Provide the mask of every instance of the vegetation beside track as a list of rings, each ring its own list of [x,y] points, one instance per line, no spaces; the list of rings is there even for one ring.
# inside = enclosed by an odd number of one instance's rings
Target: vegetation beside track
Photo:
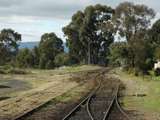
[[[112,74],[122,80],[126,87],[125,93],[123,99],[122,97],[122,102],[125,108],[126,109],[130,110],[134,110],[138,112],[141,116],[146,117],[147,120],[151,120],[151,119],[155,120],[155,119],[159,120],[160,116],[160,81],[159,77],[149,76],[135,76],[119,69],[114,69],[112,72]]]

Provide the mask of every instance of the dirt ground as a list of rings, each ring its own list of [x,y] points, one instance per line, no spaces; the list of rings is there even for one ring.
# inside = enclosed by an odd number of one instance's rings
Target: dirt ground
[[[20,75],[0,75],[0,83],[1,85],[5,85],[8,87],[1,89],[7,93],[8,92],[7,96],[10,96],[10,98],[5,100],[0,101],[0,120],[10,120],[10,119],[20,115],[20,114],[25,113],[31,110],[52,99],[56,99],[56,101],[61,101],[62,104],[63,100],[67,101],[71,99],[71,97],[66,97],[64,98],[60,96],[64,95],[67,91],[74,89],[75,87],[77,90],[76,94],[79,96],[80,94],[78,93],[83,93],[87,89],[92,89],[88,86],[89,87],[78,87],[85,82],[86,78],[82,77],[83,73],[87,73],[87,71],[100,69],[100,67],[88,66],[90,67],[84,66],[81,67],[65,68],[64,69],[47,71],[38,71],[36,70],[32,72],[32,74],[26,76]],[[16,87],[14,87],[14,84],[9,83],[11,82],[15,83],[14,82],[15,79],[17,83],[18,82]],[[79,79],[76,74],[80,74],[78,75],[83,79]],[[5,95],[3,91],[2,93],[2,97]],[[84,76],[89,77],[87,74]]]
[[[43,103],[49,100],[54,97],[61,95],[65,92],[74,87],[78,85],[78,83],[72,81],[72,82],[67,80],[68,77],[69,79],[69,76],[63,76],[64,80],[59,80],[51,82],[45,84],[40,87],[33,89],[22,94],[17,97],[0,102],[0,119],[5,120],[3,119],[10,118],[11,118],[20,114],[21,113],[26,112],[35,107],[38,106]]]
[[[19,120],[54,120],[59,120],[63,119],[61,117],[65,115],[77,104],[83,99],[83,96],[88,95],[90,93],[91,89],[93,89],[95,85],[94,81],[94,77],[93,79],[89,76],[87,75],[85,79],[86,80],[88,80],[84,83],[82,83],[68,91],[62,95],[56,98],[51,100],[49,103],[34,111],[27,115],[26,115],[22,118]],[[84,79],[84,75],[83,77],[78,75],[79,76],[74,76],[73,79]]]
[[[44,106],[43,106],[32,112],[26,115],[22,118],[20,120],[56,120],[61,120],[63,116],[64,116],[68,113],[69,113],[72,108],[82,100],[85,96],[89,94],[92,89],[94,89],[94,86],[97,85],[97,80],[95,76],[98,74],[99,74],[100,70],[96,71],[90,71],[86,72],[74,73],[72,75],[71,81],[75,81],[81,84],[71,89],[65,93],[60,96],[53,99],[48,103]]]

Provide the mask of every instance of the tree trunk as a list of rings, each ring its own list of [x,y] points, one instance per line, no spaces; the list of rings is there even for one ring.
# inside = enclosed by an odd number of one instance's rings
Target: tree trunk
[[[88,64],[91,64],[91,52],[90,41],[88,44]]]

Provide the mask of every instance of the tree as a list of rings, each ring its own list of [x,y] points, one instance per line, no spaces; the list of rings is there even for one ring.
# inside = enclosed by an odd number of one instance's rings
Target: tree
[[[152,69],[153,63],[153,51],[152,46],[149,41],[149,37],[147,33],[148,33],[148,32],[144,30],[142,31],[138,31],[135,36],[133,41],[132,48],[133,46],[133,52],[135,56],[135,69],[137,73],[139,72],[143,72],[144,75],[144,73],[146,74],[150,68],[151,69]]]
[[[69,48],[69,53],[72,59],[76,59],[74,60],[78,63],[84,59],[85,55],[85,49],[83,49],[83,46],[81,41],[80,40],[79,35],[79,31],[80,27],[83,23],[83,20],[84,16],[83,12],[79,11],[77,13],[72,16],[72,20],[70,24],[63,28],[63,31],[65,35],[67,40],[66,40],[68,48]]]
[[[67,66],[65,65],[70,65],[71,64],[69,55],[66,53],[61,53],[59,54],[58,54],[55,58],[54,62],[56,67],[65,66],[63,65]]]
[[[112,66],[121,66],[126,67],[126,62],[127,62],[125,57],[128,56],[128,47],[126,42],[115,42],[111,44],[110,49],[109,61]]]
[[[46,67],[46,65],[48,61],[46,56],[44,55],[46,54],[42,54],[40,55],[39,68],[41,69],[45,69]],[[52,66],[53,66],[53,65],[52,64]]]
[[[85,63],[92,64],[96,64],[103,59],[102,61],[105,61],[106,63],[106,56],[108,52],[108,47],[113,41],[113,33],[111,28],[109,28],[109,24],[111,27],[110,21],[113,13],[113,9],[107,6],[99,5],[100,4],[93,6],[89,6],[83,11],[85,12],[79,11],[75,14],[72,16],[72,20],[70,24],[63,28],[64,34],[66,35],[67,39],[67,44],[69,48],[69,52],[70,56],[74,56],[74,58],[79,59],[77,60],[81,62],[84,61]]]
[[[150,39],[150,43],[151,43],[154,50],[154,57],[155,61],[158,60],[160,60],[160,20],[157,20],[153,25],[150,31],[149,30]]]
[[[16,62],[18,67],[24,68],[28,67],[26,68],[30,68],[34,66],[34,57],[31,50],[30,50],[26,48],[25,49],[21,49],[18,53],[16,57]]]
[[[151,43],[155,46],[159,46],[160,48],[160,20],[157,20],[153,25],[150,31],[150,37]]]
[[[158,47],[156,47],[154,52],[154,56],[156,60],[160,60],[160,46]]]
[[[41,68],[45,69],[44,68],[48,69],[49,67],[49,69],[54,68],[54,60],[56,55],[62,52],[63,52],[63,41],[59,38],[53,33],[47,33],[43,35],[42,34],[41,40],[39,46],[40,57],[39,59],[40,65],[39,63],[40,68]]]
[[[34,67],[36,67],[36,69],[39,65],[40,59],[40,55],[39,48],[36,46],[35,46],[32,51],[32,52],[34,59]]]
[[[12,57],[16,55],[18,51],[18,42],[22,41],[21,40],[21,35],[13,30],[11,29],[3,29],[0,33],[0,57],[1,55],[0,60],[0,65],[6,64],[5,63],[10,61]]]
[[[135,42],[138,42],[139,39],[138,38],[136,35],[138,35],[140,31],[145,31],[149,29],[149,24],[150,26],[151,19],[153,19],[155,15],[154,10],[144,5],[136,5],[132,3],[128,2],[123,2],[125,3],[122,3],[116,8],[114,18],[113,16],[113,21],[116,26],[117,32],[122,36],[126,38],[128,46],[128,50],[129,54],[126,57],[128,62],[127,62],[130,67],[134,68],[136,63],[135,58],[140,51],[138,53],[137,49],[138,51],[137,47],[134,46]],[[144,38],[139,38],[142,39],[146,39]],[[138,46],[141,47],[143,46]]]

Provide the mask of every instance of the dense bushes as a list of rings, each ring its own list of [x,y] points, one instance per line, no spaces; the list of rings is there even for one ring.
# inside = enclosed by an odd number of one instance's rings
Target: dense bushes
[[[27,74],[28,72],[24,70],[13,67],[9,65],[4,65],[6,66],[0,67],[0,74]]]
[[[47,69],[51,69],[55,67],[58,67],[64,65],[68,65],[69,60],[68,56],[63,50],[63,41],[59,38],[53,33],[47,33],[43,35],[42,34],[41,40],[38,46],[33,48],[32,50],[25,48],[26,49],[21,49],[18,53],[16,57],[16,65],[21,68],[34,68]]]
[[[62,54],[58,54],[55,58],[54,62],[56,67],[70,65],[71,64],[69,55],[66,53],[60,53]]]
[[[155,76],[159,76],[160,74],[160,68],[157,68],[155,71]]]
[[[34,65],[34,57],[32,53],[33,52],[28,49],[26,47],[25,49],[21,49],[18,53],[16,58],[16,62],[18,67],[22,67],[27,68],[35,66]]]

